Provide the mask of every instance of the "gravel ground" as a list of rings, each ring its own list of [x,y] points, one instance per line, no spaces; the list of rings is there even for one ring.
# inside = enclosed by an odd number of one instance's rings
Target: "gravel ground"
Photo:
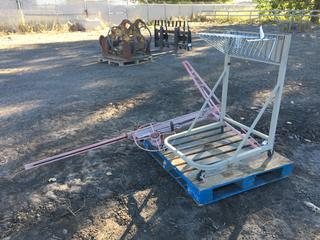
[[[295,172],[291,177],[279,182],[229,198],[212,205],[199,207],[182,190],[146,153],[138,149],[130,142],[124,142],[55,164],[30,171],[22,171],[23,164],[73,148],[117,135],[133,128],[138,124],[165,120],[198,109],[202,102],[201,97],[184,70],[181,61],[187,58],[212,87],[223,68],[223,55],[197,40],[193,52],[176,55],[165,55],[148,64],[120,68],[97,62],[99,51],[98,43],[92,33],[56,34],[43,44],[38,35],[28,38],[28,44],[21,44],[21,37],[12,36],[0,38],[0,124],[0,148],[1,152],[0,181],[0,239],[15,239],[320,239],[320,190],[319,186],[320,158],[320,118],[319,81],[320,31],[316,29],[312,33],[296,34],[293,37],[277,135],[276,150],[295,162]],[[250,107],[259,107],[272,87],[277,73],[274,67],[235,59],[232,63],[230,86],[229,114],[249,124],[257,114]],[[267,129],[267,121],[270,117],[269,109],[257,128],[262,131]],[[231,26],[238,29],[248,29],[248,26]]]

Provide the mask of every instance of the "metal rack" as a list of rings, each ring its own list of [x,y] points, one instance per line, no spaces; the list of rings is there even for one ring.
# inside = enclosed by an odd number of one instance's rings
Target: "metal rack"
[[[209,33],[199,33],[198,36],[204,40],[209,44],[221,52],[232,57],[241,58],[255,61],[259,61],[271,64],[280,65],[282,49],[284,44],[285,35],[265,34],[262,32],[258,33],[244,32],[234,31],[230,31],[226,33],[221,32]]]
[[[206,176],[214,174],[230,165],[238,163],[243,160],[256,157],[266,153],[270,158],[273,152],[276,129],[287,64],[291,35],[264,34],[262,28],[260,28],[260,33],[239,32],[231,31],[227,32],[199,33],[198,36],[216,49],[225,54],[224,69],[214,87],[204,95],[205,101],[201,109],[188,130],[175,134],[165,138],[164,143],[173,154],[186,164],[190,168],[197,169],[199,179],[204,179]],[[228,89],[229,74],[231,62],[231,58],[243,59],[270,64],[277,65],[279,69],[277,81],[275,86],[266,100],[255,119],[249,127],[233,119],[226,114],[227,107]],[[239,135],[240,139],[236,144],[232,143],[235,151],[224,153],[219,149],[213,155],[214,149],[202,151],[195,154],[191,154],[185,151],[178,142],[187,138],[191,141],[204,133],[209,134],[206,138],[210,136],[210,132],[215,131],[215,139],[220,139],[228,131],[232,130]],[[268,106],[273,102],[273,108],[268,135],[254,129]],[[195,125],[207,107],[211,108],[216,119],[216,122],[197,127]],[[215,91],[220,84],[222,85],[222,91],[221,100],[215,95]],[[215,142],[216,145],[226,146],[232,144],[226,140]],[[217,129],[220,129],[220,138],[216,134]],[[203,160],[206,155],[215,157],[207,158],[204,162]]]
[[[184,49],[188,51],[192,51],[192,36],[188,21],[179,21],[159,20],[154,20],[154,44],[156,48],[159,47],[161,52],[165,46],[168,48],[172,47],[176,53],[179,49]]]

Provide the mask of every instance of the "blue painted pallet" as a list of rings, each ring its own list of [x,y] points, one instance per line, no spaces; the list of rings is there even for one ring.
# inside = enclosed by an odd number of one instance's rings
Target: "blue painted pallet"
[[[239,169],[231,169],[228,174],[228,170],[219,175],[208,178],[208,181],[204,182],[197,180],[194,176],[192,177],[184,172],[172,163],[172,159],[168,158],[166,153],[162,152],[149,152],[152,157],[165,169],[194,200],[197,204],[202,205],[210,204],[243,192],[280,180],[289,176],[293,170],[293,163],[289,160],[275,153],[271,159],[267,157],[259,160],[259,161],[253,160],[261,164],[255,168],[248,167],[251,163],[247,163],[248,166],[244,172],[239,171]],[[144,141],[144,146],[151,149],[152,145],[148,141]],[[246,164],[244,159],[243,162]]]

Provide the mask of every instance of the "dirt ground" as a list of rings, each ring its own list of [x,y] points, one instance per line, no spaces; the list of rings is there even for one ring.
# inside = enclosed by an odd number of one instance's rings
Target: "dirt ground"
[[[211,87],[223,69],[223,55],[200,41],[196,41],[192,52],[161,56],[152,63],[122,68],[96,63],[99,55],[98,37],[91,33],[69,33],[50,35],[50,41],[39,40],[40,34],[28,38],[28,44],[22,44],[23,37],[14,35],[1,37],[0,64],[0,148],[1,152],[0,179],[0,238],[5,240],[22,239],[245,239],[320,239],[320,120],[319,77],[320,30],[293,35],[286,81],[277,134],[276,151],[294,161],[295,167],[294,175],[286,179],[221,201],[212,205],[199,207],[152,158],[129,142],[123,142],[81,156],[30,171],[22,171],[23,164],[73,148],[114,136],[132,129],[138,124],[165,120],[196,110],[201,106],[202,99],[180,62],[187,58]],[[252,108],[259,107],[275,82],[276,70],[273,66],[237,60],[232,60],[230,83],[229,115],[249,125],[258,112]],[[267,111],[257,129],[266,131],[271,111]],[[247,26],[231,26],[237,29],[258,29]],[[272,26],[264,28],[266,32],[272,30]]]

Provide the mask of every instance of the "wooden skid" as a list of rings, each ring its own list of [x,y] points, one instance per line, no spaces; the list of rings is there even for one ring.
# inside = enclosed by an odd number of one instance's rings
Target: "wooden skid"
[[[219,201],[220,200],[284,178],[290,175],[293,169],[292,162],[275,152],[271,158],[265,153],[261,154],[252,158],[245,159],[236,164],[230,165],[219,171],[214,173],[206,172],[206,176],[203,181],[198,179],[199,170],[189,166],[186,162],[169,151],[161,152],[149,152],[161,165],[187,192],[199,205],[203,205]],[[178,146],[186,154],[195,161],[206,164],[212,164],[218,160],[231,157],[241,140],[241,137],[233,132],[230,128],[225,127],[222,133],[220,128],[205,131],[186,137],[179,138],[174,144]],[[146,140],[144,146],[151,149],[152,145]],[[248,144],[245,148],[252,148]]]
[[[130,60],[124,59],[120,57],[115,56],[105,57],[99,59],[99,62],[104,62],[109,64],[110,65],[114,65],[122,67],[123,66],[131,66],[144,63],[151,62],[152,62],[152,56],[150,55],[143,55],[145,56],[140,56],[134,57],[131,59]]]

